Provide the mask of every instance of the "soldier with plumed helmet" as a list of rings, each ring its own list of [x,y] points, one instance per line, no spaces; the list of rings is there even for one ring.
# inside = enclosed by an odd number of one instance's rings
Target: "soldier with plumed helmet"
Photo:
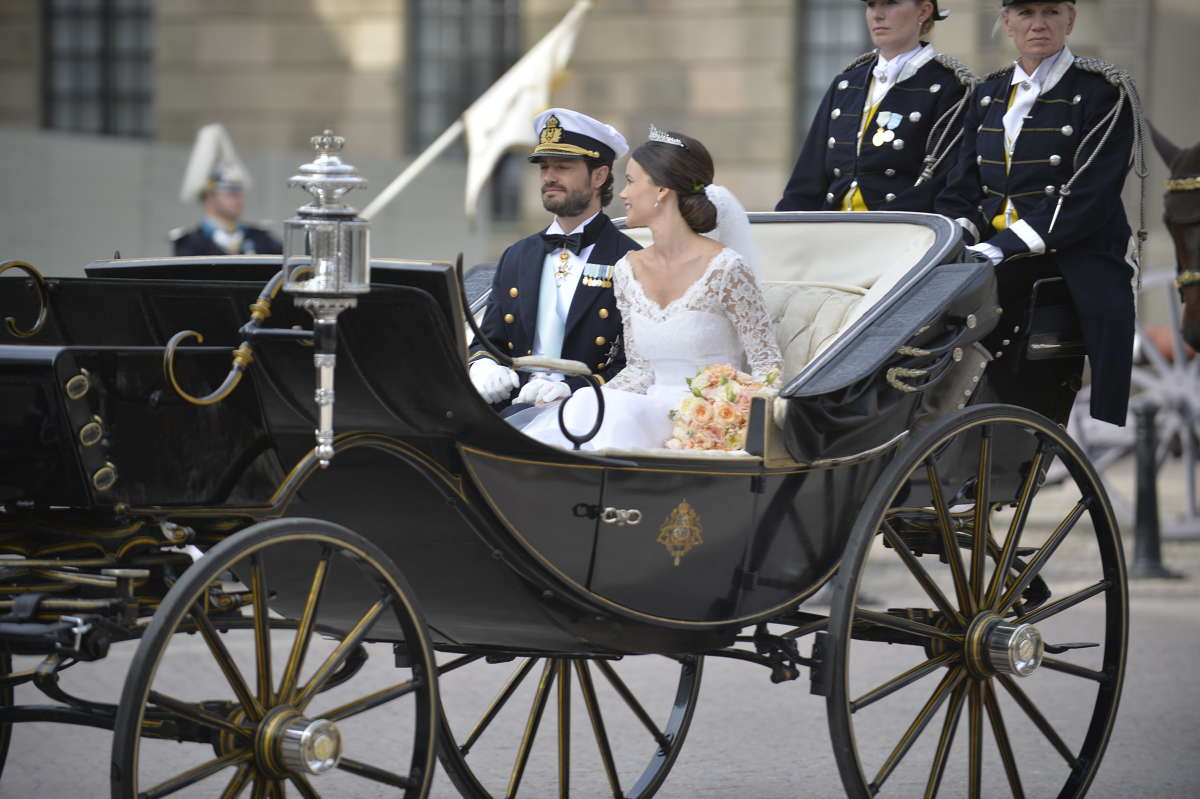
[[[282,252],[282,244],[266,230],[245,224],[240,220],[244,210],[244,196],[251,184],[247,170],[236,152],[225,128],[217,122],[205,126],[198,131],[181,188],[180,200],[189,204],[199,202],[204,207],[204,218],[200,225],[189,230],[172,231],[175,256],[245,254],[277,254]]]
[[[612,288],[612,266],[627,252],[641,247],[618,230],[602,210],[613,198],[613,162],[629,152],[625,138],[613,127],[576,111],[553,107],[534,118],[534,129],[539,142],[528,156],[540,169],[542,205],[555,217],[546,229],[523,239],[506,249],[498,262],[481,331],[498,348],[515,356],[533,355],[574,360],[586,363],[603,383],[611,379],[626,365],[620,339],[622,327]],[[470,347],[470,379],[483,398],[505,412],[518,406],[545,405],[562,399],[587,382],[584,377],[542,373],[530,378],[496,362],[478,341]]]
[[[973,250],[996,265],[1003,316],[993,354],[1004,357],[1007,345],[1018,341],[1035,280],[1062,276],[1078,315],[1092,371],[1091,416],[1124,425],[1129,395],[1134,325],[1139,241],[1132,235],[1120,196],[1133,154],[1141,161],[1142,120],[1136,90],[1127,74],[1110,64],[1073,55],[1066,42],[1076,20],[1075,0],[1004,0],[1000,20],[1019,53],[1018,61],[983,78],[967,107],[961,151],[948,185],[936,203],[935,210],[959,221]],[[1061,400],[1065,421],[1082,368],[1082,358],[1063,366],[1050,382],[1068,386]],[[1019,391],[1022,381],[1014,376],[1009,388]],[[994,377],[1002,379],[1002,369],[994,369]]]
[[[961,134],[961,112],[975,77],[966,67],[923,41],[937,21],[947,16],[935,0],[865,0],[865,19],[876,49],[857,58],[835,77],[817,111],[792,174],[776,210],[882,210],[931,211],[935,197],[945,183]]]

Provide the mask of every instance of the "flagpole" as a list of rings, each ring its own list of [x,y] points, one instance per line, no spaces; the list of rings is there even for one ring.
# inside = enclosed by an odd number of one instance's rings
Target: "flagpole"
[[[464,127],[460,116],[378,195],[373,199],[359,215],[362,220],[369,220],[385,206],[463,133]]]

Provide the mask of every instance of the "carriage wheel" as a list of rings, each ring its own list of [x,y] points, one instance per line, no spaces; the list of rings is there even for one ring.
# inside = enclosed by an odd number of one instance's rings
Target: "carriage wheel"
[[[274,798],[290,793],[304,797],[386,795],[417,799],[427,794],[434,767],[437,701],[435,666],[425,629],[405,582],[392,562],[370,541],[338,525],[313,519],[282,519],[254,525],[215,546],[185,572],[167,594],[142,637],[126,678],[115,726],[112,755],[113,797],[204,796]],[[361,652],[382,647],[384,656],[364,665]],[[284,629],[279,616],[299,621]]]
[[[441,761],[461,795],[472,798],[515,797],[523,787],[529,796],[572,796],[610,795],[619,799],[648,799],[661,787],[682,746],[698,699],[703,657],[630,656],[619,659],[547,657],[485,658],[479,655],[466,655],[447,660],[441,667],[439,682],[446,687],[440,721]],[[556,711],[544,713],[551,702]]]
[[[1093,780],[1112,730],[1123,680],[1128,628],[1126,576],[1119,532],[1099,477],[1076,444],[1047,418],[1012,406],[987,405],[962,410],[925,429],[896,457],[873,488],[857,520],[836,582],[830,621],[827,705],[836,758],[847,795],[1002,796],[1082,797]],[[1055,459],[1062,462],[1070,477],[1057,487],[1043,487],[1045,471]]]

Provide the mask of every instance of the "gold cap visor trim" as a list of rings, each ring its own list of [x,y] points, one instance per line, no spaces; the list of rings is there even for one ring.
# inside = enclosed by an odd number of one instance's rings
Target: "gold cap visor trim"
[[[565,143],[554,143],[552,144],[540,144],[534,148],[529,157],[548,156],[584,157],[596,159],[600,159],[600,152],[593,150],[588,150],[579,146]]]

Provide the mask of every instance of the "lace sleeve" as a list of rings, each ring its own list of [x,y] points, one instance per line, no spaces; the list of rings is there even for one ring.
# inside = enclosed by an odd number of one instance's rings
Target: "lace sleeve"
[[[632,320],[633,312],[629,298],[629,282],[632,278],[632,268],[626,259],[622,258],[615,267],[613,285],[616,304],[622,320],[622,344],[627,364],[607,385],[612,388],[641,394],[645,393],[653,381],[653,373],[638,347],[636,339],[632,331]]]
[[[762,291],[749,267],[740,258],[736,258],[726,269],[720,299],[726,315],[733,323],[746,356],[750,371],[757,380],[763,380],[771,370],[782,370],[782,357],[774,333]]]

